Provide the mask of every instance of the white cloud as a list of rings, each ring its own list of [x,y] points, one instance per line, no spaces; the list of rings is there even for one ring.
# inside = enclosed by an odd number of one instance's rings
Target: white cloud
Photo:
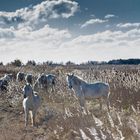
[[[72,59],[74,61],[79,62],[91,60],[106,61],[113,59],[118,59],[122,58],[126,59],[131,58],[139,58],[140,56],[140,30],[138,30],[134,29],[126,32],[118,31],[111,31],[109,30],[90,35],[83,35],[76,38],[69,42],[64,43],[61,47],[64,48],[64,46],[68,48],[63,50],[70,52],[68,53],[71,54],[73,54],[71,59],[70,59],[70,55],[69,56],[68,58],[71,60]]]
[[[9,62],[17,58],[21,59],[24,63],[25,62],[28,60],[33,59],[39,61],[48,61],[46,60],[53,57],[57,54],[51,53],[57,49],[59,50],[60,45],[64,42],[71,37],[71,35],[68,30],[61,30],[54,28],[52,28],[47,25],[42,28],[38,30],[31,30],[33,29],[29,27],[18,29],[18,30],[13,28],[7,29],[0,29],[0,53],[1,51],[0,60],[1,60],[5,62]],[[7,38],[7,36],[8,35],[11,37]]]
[[[140,27],[140,23],[120,23],[116,25],[117,27],[122,28],[136,28]]]
[[[89,15],[93,18],[97,17],[93,14]]]
[[[70,60],[77,63],[84,62],[90,60],[107,61],[111,59],[128,58],[139,58],[140,54],[140,29],[135,29],[124,32],[120,31],[111,31],[109,30],[89,35],[83,35],[76,37],[73,40],[71,35],[68,30],[62,30],[50,28],[47,24],[44,28],[34,31],[29,27],[28,28],[24,28],[17,30],[11,28],[11,29],[7,30],[7,32],[11,32],[14,34],[14,38],[10,39],[4,39],[4,37],[0,39],[0,53],[1,51],[0,60],[1,60],[5,62],[9,62],[17,58],[21,59],[24,63],[28,60],[33,60],[42,62],[43,61],[52,60],[55,62],[65,62],[69,60]]]
[[[112,14],[108,14],[103,18],[107,19],[116,17],[118,17]]]
[[[48,1],[43,1],[43,2],[37,5],[24,8],[17,10],[14,12],[0,12],[0,27],[8,27],[12,25],[12,26],[16,26],[20,23],[23,23],[27,25],[37,24],[41,22],[45,22],[49,19],[47,18],[68,18],[74,15],[78,8],[78,3],[74,1],[66,0],[46,0]]]
[[[96,19],[91,19],[85,22],[85,23],[81,25],[81,29],[82,28],[86,27],[90,25],[99,24],[103,23],[108,22],[108,20]]]
[[[9,29],[4,29],[0,28],[0,39],[5,38],[10,39],[15,37],[14,33],[11,28]]]

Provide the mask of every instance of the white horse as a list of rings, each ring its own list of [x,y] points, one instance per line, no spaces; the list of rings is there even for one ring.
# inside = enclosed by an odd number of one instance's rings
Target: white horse
[[[41,75],[40,74],[34,85],[34,89],[37,90],[38,88],[42,88],[46,89],[46,91],[47,93],[50,88],[52,93],[53,91],[54,93],[56,81],[56,76],[51,74],[46,75],[44,74]]]
[[[16,77],[16,81],[19,82],[20,80],[20,82],[25,80],[25,78],[26,74],[22,72],[18,72]]]
[[[53,93],[55,91],[56,77],[56,76],[52,74],[48,74],[47,76],[46,74],[47,79],[47,83],[48,89],[50,88]]]
[[[75,93],[79,100],[81,107],[84,107],[85,103],[85,99],[89,100],[94,99],[99,99],[100,103],[100,109],[102,109],[102,98],[105,99],[107,106],[109,112],[109,100],[110,88],[108,83],[99,82],[91,84],[90,84],[86,82],[80,78],[76,76],[73,75],[75,74],[70,75],[69,73],[67,76],[67,80],[69,88],[74,90]]]
[[[23,87],[23,96],[24,94],[23,106],[25,114],[25,126],[29,125],[28,124],[28,120],[29,112],[30,111],[31,118],[32,124],[33,127],[35,124],[35,119],[36,113],[40,105],[40,97],[34,93],[34,92],[31,85],[28,83]]]
[[[27,74],[25,77],[25,81],[28,83],[32,84],[33,80],[33,75],[31,74]]]

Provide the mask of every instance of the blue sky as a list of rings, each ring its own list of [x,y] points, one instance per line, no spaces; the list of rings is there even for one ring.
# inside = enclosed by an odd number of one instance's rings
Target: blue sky
[[[107,61],[113,59],[119,59],[136,58],[140,58],[140,19],[139,15],[140,11],[140,0],[72,0],[11,0],[13,1],[5,0],[0,0],[0,61],[6,63],[18,58],[25,62],[29,60],[36,60],[37,62],[41,62],[49,60],[53,60],[55,62],[63,62],[72,61],[78,63],[85,62],[89,60],[102,61]]]

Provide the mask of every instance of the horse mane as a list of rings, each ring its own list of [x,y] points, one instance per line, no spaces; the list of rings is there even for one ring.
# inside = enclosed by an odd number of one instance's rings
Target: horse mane
[[[77,85],[82,83],[86,83],[86,81],[84,81],[81,77],[77,76],[74,76],[76,86]]]

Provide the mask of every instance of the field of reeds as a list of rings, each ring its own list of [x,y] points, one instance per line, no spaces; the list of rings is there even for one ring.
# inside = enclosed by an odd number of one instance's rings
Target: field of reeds
[[[22,89],[25,83],[17,83],[14,79],[9,85],[7,92],[0,92],[0,140],[139,140],[140,138],[140,65],[100,65],[83,67],[73,66],[58,66],[54,67],[46,65],[38,65],[36,66],[23,66],[22,68],[11,66],[0,66],[0,78],[6,73],[12,73],[16,76],[16,72],[21,71],[33,74],[36,78],[39,74],[44,73],[48,74],[49,73],[55,74],[57,77],[57,81],[55,91],[54,93],[47,93],[42,89],[37,92],[41,98],[41,106],[36,119],[37,123],[35,128],[30,125],[25,129],[24,122],[24,114],[22,106],[23,95],[22,94]],[[86,107],[88,108],[88,112],[84,113],[81,111],[79,103],[73,92],[68,88],[66,80],[66,73],[73,73],[79,76],[88,82],[91,83],[98,81],[106,82],[109,83],[111,92],[110,97],[110,101],[111,109],[108,113],[105,103],[102,110],[100,110],[98,100],[88,101],[86,103]]]

